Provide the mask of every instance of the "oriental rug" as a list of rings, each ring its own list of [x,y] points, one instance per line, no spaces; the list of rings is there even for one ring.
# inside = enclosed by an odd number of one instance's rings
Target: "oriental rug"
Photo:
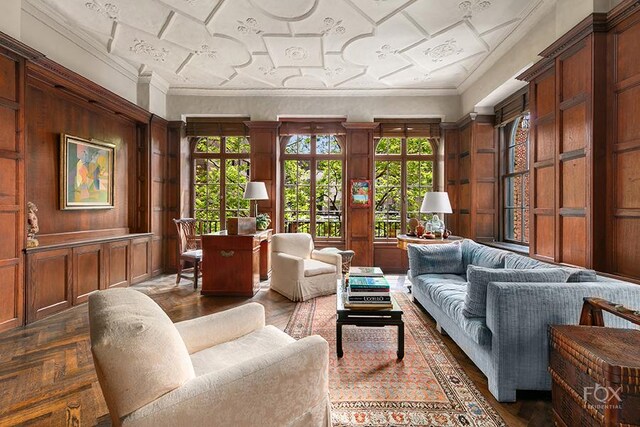
[[[486,427],[506,425],[473,384],[427,320],[424,313],[404,293],[396,292],[394,296],[404,312],[403,317],[405,324],[405,355],[402,361],[397,361],[397,327],[371,328],[343,325],[343,358],[336,358],[336,295],[317,298],[297,305],[285,331],[296,339],[317,333],[327,340],[330,348],[329,367],[329,383],[333,426],[477,426]]]

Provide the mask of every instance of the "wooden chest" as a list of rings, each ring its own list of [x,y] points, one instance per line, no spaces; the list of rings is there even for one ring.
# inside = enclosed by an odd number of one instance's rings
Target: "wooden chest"
[[[228,235],[248,235],[256,233],[256,217],[229,217],[226,222]]]
[[[553,413],[556,426],[640,426],[640,330],[610,328],[587,326],[565,326],[550,326],[550,364],[549,369],[553,380],[552,391]]]

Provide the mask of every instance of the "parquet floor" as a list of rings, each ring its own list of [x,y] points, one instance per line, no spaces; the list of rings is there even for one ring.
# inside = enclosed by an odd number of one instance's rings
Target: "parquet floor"
[[[17,330],[0,335],[0,426],[64,426],[68,407],[78,407],[74,410],[80,413],[82,426],[110,425],[108,414],[93,367],[88,336],[87,308],[85,304]],[[175,276],[165,276],[134,286],[152,297],[167,313],[174,322],[184,320],[227,309],[248,302],[246,298],[218,297],[203,297],[193,290],[191,282],[183,280],[180,286],[175,286]],[[448,337],[442,338],[467,373],[510,426],[552,426],[550,393],[534,393],[519,395],[517,404],[500,404],[488,393],[486,378]],[[251,301],[257,301],[265,306],[267,323],[284,329],[296,305],[265,286]],[[401,276],[392,276],[396,288],[402,288],[405,278]]]

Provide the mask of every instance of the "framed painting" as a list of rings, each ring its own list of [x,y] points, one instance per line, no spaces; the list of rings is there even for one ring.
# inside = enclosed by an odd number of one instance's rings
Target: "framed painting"
[[[371,180],[356,179],[352,179],[350,189],[350,203],[351,207],[358,208],[365,208],[371,206]]]
[[[61,209],[108,209],[114,206],[115,144],[93,140],[87,140],[62,133],[60,151],[61,155],[60,192]]]

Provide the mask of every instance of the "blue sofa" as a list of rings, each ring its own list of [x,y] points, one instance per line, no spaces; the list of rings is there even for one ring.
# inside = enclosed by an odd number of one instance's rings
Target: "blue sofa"
[[[462,265],[454,269],[459,274],[441,273],[423,273],[425,266],[446,264],[438,254],[426,254],[416,247],[409,247],[410,276],[414,298],[436,321],[439,327],[449,335],[487,377],[489,390],[499,402],[512,402],[516,400],[516,390],[551,390],[551,380],[548,369],[548,326],[558,324],[577,324],[585,296],[599,297],[622,304],[635,309],[640,309],[640,286],[630,283],[598,276],[591,270],[579,270],[545,263],[509,252],[478,244],[471,240],[464,240],[461,245]],[[495,269],[517,269],[564,268],[573,273],[574,280],[586,279],[591,281],[552,283],[489,282],[487,286],[486,305],[486,317],[469,317],[464,313],[467,284],[466,272],[468,264]],[[605,312],[605,325],[613,327],[634,327],[629,323]],[[450,245],[427,245],[433,248],[443,248]]]

